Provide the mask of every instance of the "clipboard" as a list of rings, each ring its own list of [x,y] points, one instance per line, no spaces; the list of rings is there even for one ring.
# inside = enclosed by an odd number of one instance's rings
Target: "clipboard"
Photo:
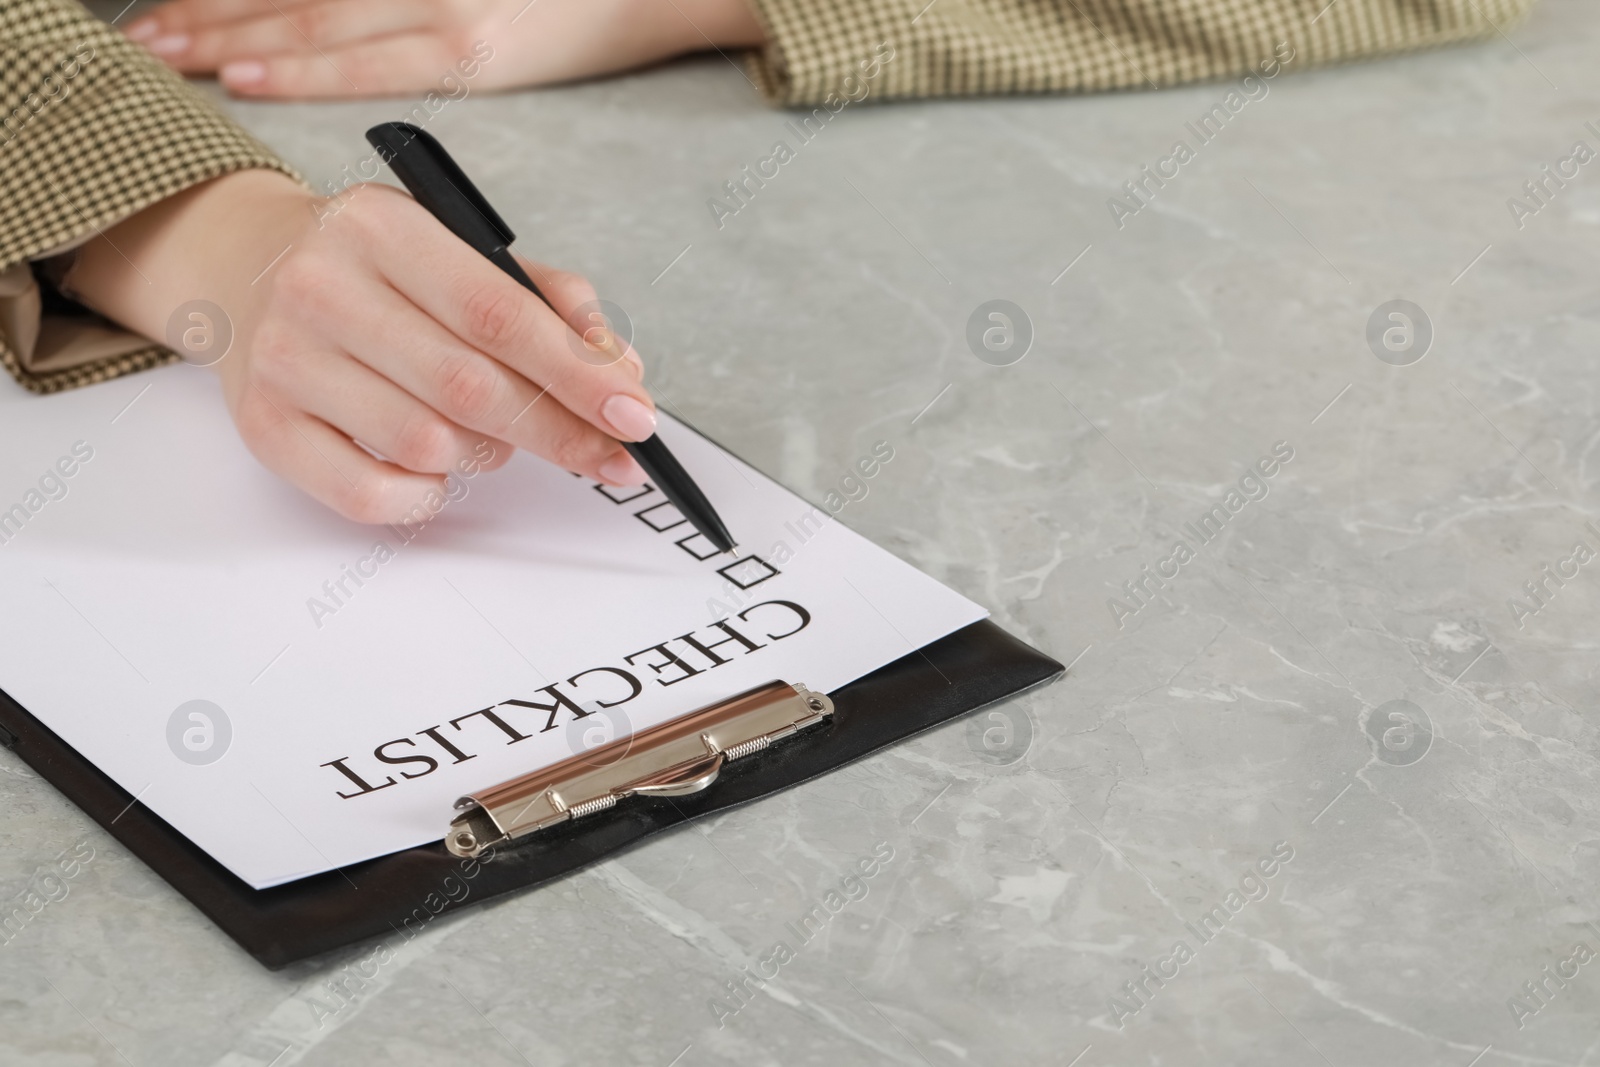
[[[699,817],[741,805],[808,781],[908,738],[1050,682],[1067,668],[986,619],[961,628],[826,695],[831,712],[805,729],[720,767],[713,784],[689,792],[663,791],[662,797],[630,797],[470,855],[452,854],[444,839],[266,889],[254,889],[137,799],[7,694],[0,690],[0,741],[180,893],[261,964],[273,971],[315,955],[377,937],[399,935],[406,940],[440,916],[519,890],[531,889],[587,867]],[[453,830],[450,811],[440,811],[441,839]],[[711,436],[685,421],[686,428],[722,449]]]
[[[407,938],[442,915],[515,891],[536,887],[622,852],[693,819],[748,803],[829,772],[934,727],[1049,682],[1064,673],[1065,667],[986,620],[958,630],[828,695],[833,710],[823,720],[722,767],[714,783],[699,791],[662,798],[639,797],[580,819],[572,819],[465,858],[450,853],[442,840],[265,890],[254,890],[135,798],[4,693],[0,691],[0,741],[177,890],[260,963],[271,969],[374,937],[396,934]],[[441,835],[450,813],[441,811]]]

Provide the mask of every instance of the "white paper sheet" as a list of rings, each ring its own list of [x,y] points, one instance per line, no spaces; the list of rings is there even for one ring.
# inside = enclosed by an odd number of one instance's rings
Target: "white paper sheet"
[[[986,611],[855,534],[669,418],[659,432],[708,494],[753,561],[732,570],[749,588],[730,586],[708,547],[654,490],[618,503],[587,482],[523,454],[501,470],[453,482],[453,499],[409,542],[396,529],[347,524],[262,470],[237,439],[208,373],[183,365],[44,399],[0,387],[0,687],[171,824],[252,886],[263,888],[442,838],[456,797],[562,759],[618,729],[642,729],[776,677],[828,692],[986,615]],[[551,698],[556,693],[590,709],[630,693],[629,675],[643,685],[639,696],[582,720]],[[552,730],[548,712],[498,704],[509,699],[558,705]],[[711,646],[720,666],[681,637]]]

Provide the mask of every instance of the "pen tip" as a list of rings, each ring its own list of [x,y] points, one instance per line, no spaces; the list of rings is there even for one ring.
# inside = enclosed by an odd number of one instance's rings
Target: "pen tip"
[[[703,533],[721,553],[732,553],[738,545],[731,534],[722,523],[714,518],[701,527]]]

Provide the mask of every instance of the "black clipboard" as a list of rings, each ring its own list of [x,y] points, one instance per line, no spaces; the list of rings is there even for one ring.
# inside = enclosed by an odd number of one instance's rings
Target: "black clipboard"
[[[560,878],[700,816],[743,804],[809,780],[938,725],[1050,681],[1065,672],[1062,665],[986,620],[960,629],[830,694],[835,710],[827,721],[733,764],[705,791],[676,798],[635,798],[608,811],[530,835],[477,861],[451,856],[440,841],[265,890],[253,889],[149,809],[4,693],[0,691],[0,741],[174,887],[259,962],[272,970],[323,952],[386,934],[408,937],[443,914]],[[449,813],[440,812],[441,835]]]
[[[451,855],[440,841],[263,890],[252,888],[129,793],[4,692],[0,690],[0,740],[185,897],[261,964],[273,970],[330,950],[393,933],[406,938],[440,916],[514,891],[536,887],[616,854],[697,817],[753,801],[821,775],[932,728],[1051,681],[1066,671],[1063,665],[987,620],[959,629],[829,694],[835,710],[828,720],[729,765],[706,791],[670,798],[634,799],[602,813],[556,826],[494,850],[492,857],[467,861]],[[683,425],[729,455],[736,455],[680,416]],[[439,813],[442,838],[450,812]]]

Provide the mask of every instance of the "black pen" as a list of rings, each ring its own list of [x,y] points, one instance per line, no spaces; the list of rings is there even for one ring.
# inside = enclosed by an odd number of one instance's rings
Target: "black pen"
[[[370,128],[365,135],[416,201],[457,236],[546,303],[550,303],[518,263],[508,248],[516,237],[436,139],[420,128],[409,123],[389,122]],[[656,434],[641,442],[621,442],[660,490],[719,552],[731,551],[735,543],[711,503]]]

